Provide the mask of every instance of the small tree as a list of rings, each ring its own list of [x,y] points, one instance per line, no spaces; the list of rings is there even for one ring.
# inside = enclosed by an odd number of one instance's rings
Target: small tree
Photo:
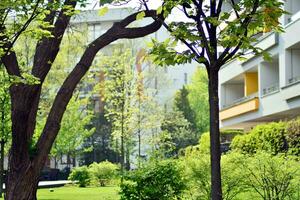
[[[104,162],[97,163],[93,163],[89,166],[89,170],[91,173],[91,174],[97,181],[100,185],[101,186],[106,186],[109,182],[115,178],[116,178],[118,171],[119,167],[117,165],[107,161],[102,161]]]
[[[195,114],[195,122],[197,130],[199,134],[206,132],[209,130],[209,112],[208,91],[208,79],[206,71],[204,68],[198,68],[193,76],[191,82],[187,85],[188,93],[189,91],[188,98],[191,108],[194,112]]]
[[[246,176],[244,180],[247,187],[249,188],[264,200],[274,200],[295,199],[299,198],[300,170],[299,163],[295,158],[291,157],[285,157],[281,155],[275,156],[269,154],[264,152],[259,152],[253,156],[243,159],[243,163],[242,166]]]
[[[67,162],[67,167],[70,167],[70,158],[74,158],[74,162],[76,157],[86,149],[82,147],[84,140],[89,137],[95,132],[95,128],[90,128],[91,120],[93,116],[91,112],[87,109],[83,110],[83,105],[87,106],[87,99],[74,99],[77,97],[73,97],[70,102],[68,106],[65,114],[62,120],[62,126],[60,130],[59,134],[55,141],[51,151],[51,155],[56,159],[58,157],[62,155],[66,155],[68,157]],[[72,162],[73,166],[76,167],[76,163]]]
[[[132,141],[131,136],[133,133],[131,124],[132,120],[133,114],[136,110],[133,103],[133,96],[136,95],[135,90],[135,86],[136,82],[133,75],[133,62],[130,50],[127,50],[123,53],[116,51],[114,57],[106,57],[105,65],[103,69],[105,80],[100,83],[101,90],[101,94],[103,94],[103,99],[105,102],[105,108],[106,116],[112,123],[112,127],[116,150],[119,151],[118,146],[120,141],[121,165],[121,173],[123,173],[125,166],[125,155],[126,157],[126,161],[129,162],[130,150]]]
[[[168,24],[163,22],[163,24],[171,34],[173,38],[161,43],[153,40],[153,48],[151,52],[153,60],[158,64],[163,65],[172,65],[189,62],[193,60],[205,66],[208,76],[208,87],[210,111],[211,173],[211,178],[212,200],[222,200],[221,176],[220,161],[221,156],[220,145],[219,114],[219,97],[218,93],[219,77],[219,71],[222,66],[230,60],[238,57],[242,57],[246,53],[263,54],[266,59],[268,55],[255,45],[256,35],[266,29],[280,31],[282,30],[278,22],[278,18],[285,12],[282,9],[283,2],[279,0],[244,0],[240,1],[212,0],[208,1],[198,0],[188,0],[180,1],[164,0],[162,6],[158,8],[158,13],[163,11],[166,16],[175,9],[179,7],[187,19]],[[184,44],[188,49],[179,53],[175,48],[178,41]],[[148,8],[147,1],[143,0],[145,7]],[[232,7],[229,10],[225,7]]]
[[[79,167],[73,168],[70,174],[68,179],[74,181],[78,181],[79,185],[79,187],[85,187],[90,184],[91,178],[91,176],[87,166],[81,166],[83,167]]]
[[[180,199],[185,188],[186,187],[185,182],[181,174],[181,169],[179,165],[174,161],[164,160],[165,161],[151,163],[133,172],[125,177],[125,181],[121,185],[121,200],[138,200],[142,199],[155,200],[159,199],[162,200],[176,199]]]

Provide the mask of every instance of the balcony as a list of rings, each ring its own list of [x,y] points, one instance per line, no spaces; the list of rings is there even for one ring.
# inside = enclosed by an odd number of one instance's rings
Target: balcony
[[[273,57],[271,62],[262,62],[259,69],[260,70],[259,75],[260,73],[260,86],[261,96],[263,97],[277,92],[278,90],[279,92],[279,56],[277,55]]]
[[[232,79],[221,85],[220,91],[221,99],[220,105],[221,103],[220,119],[223,120],[231,118],[239,115],[257,110],[259,105],[258,96],[258,67],[256,66],[250,70]]]
[[[224,120],[241,115],[247,113],[251,112],[256,111],[259,109],[259,100],[256,93],[256,95],[255,96],[255,94],[253,95],[239,99],[235,104],[231,105],[224,109],[220,111],[220,120]]]

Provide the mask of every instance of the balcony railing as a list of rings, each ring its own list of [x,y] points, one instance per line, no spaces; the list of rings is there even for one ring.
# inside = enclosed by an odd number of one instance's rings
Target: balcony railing
[[[229,108],[244,102],[254,98],[257,97],[258,97],[258,93],[253,93],[253,94],[237,99],[232,102],[228,104],[223,105],[222,108],[223,109]]]
[[[294,13],[292,13],[292,16],[288,18],[288,23],[295,21],[300,18],[300,11]]]
[[[262,89],[262,95],[264,96],[275,92],[279,91],[279,83],[275,83],[277,84],[273,84],[270,86]]]
[[[288,80],[289,85],[290,84],[294,84],[292,83],[299,82],[300,80],[300,76],[296,76],[291,78]]]

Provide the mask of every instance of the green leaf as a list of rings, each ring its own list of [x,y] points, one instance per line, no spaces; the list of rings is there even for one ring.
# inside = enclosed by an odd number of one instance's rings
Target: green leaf
[[[100,16],[104,16],[108,11],[108,7],[106,6],[104,7],[103,7],[99,10],[98,15]]]
[[[145,11],[138,13],[136,17],[136,20],[140,20],[144,18],[145,16],[145,12],[143,12]]]
[[[163,9],[163,7],[161,6],[159,7],[158,7],[156,12],[157,14],[158,15],[162,13]]]

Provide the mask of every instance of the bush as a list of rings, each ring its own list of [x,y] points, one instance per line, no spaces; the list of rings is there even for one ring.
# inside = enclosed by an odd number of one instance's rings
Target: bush
[[[68,179],[74,181],[78,181],[80,187],[87,187],[85,186],[89,185],[91,177],[87,166],[81,166],[83,167],[79,167],[73,168],[71,173],[70,174]]]
[[[211,175],[210,158],[209,154],[205,154],[194,152],[194,154],[191,154],[183,158],[181,162],[185,169],[184,174],[187,181],[188,179],[188,189],[185,194],[186,199],[209,200],[211,199]],[[239,167],[243,156],[242,154],[234,153],[230,153],[222,156],[221,171],[222,169],[222,178],[223,200],[229,200],[234,199],[238,194],[245,191],[245,188],[242,182],[245,178],[242,167]]]
[[[287,123],[286,134],[286,138],[288,143],[289,153],[291,153],[293,155],[300,156],[300,118],[293,120]]]
[[[285,157],[281,155],[274,156],[265,152],[261,152],[251,155],[242,154],[237,152],[232,152],[222,156],[221,163],[223,200],[246,199],[259,199],[270,200],[299,199],[298,193],[300,194],[299,188],[300,180],[300,166],[298,161],[296,161],[296,157]],[[210,156],[207,154],[203,154],[195,152],[181,159],[181,161],[184,168],[184,173],[188,189],[185,193],[186,199],[207,200],[211,200],[211,190],[210,186],[211,182],[210,167]]]
[[[103,161],[105,162],[95,163],[96,162],[92,163],[89,167],[89,170],[94,179],[101,185],[99,186],[106,186],[110,181],[116,177],[119,167],[115,164],[112,163],[108,161]]]
[[[206,132],[202,134],[199,140],[198,150],[202,153],[206,153],[209,154],[210,152],[210,133],[208,132]],[[220,132],[220,139],[221,143],[224,143],[229,142],[234,138],[242,134],[242,131],[236,130],[225,130]]]
[[[181,171],[178,165],[173,161],[161,161],[158,163],[152,163],[135,171],[131,173],[125,177],[125,181],[121,185],[121,200],[165,200],[176,199],[180,198],[181,194],[185,188],[185,183],[181,175]]]
[[[272,123],[260,125],[257,126],[246,135],[241,135],[234,138],[232,142],[231,147],[232,149],[242,151],[242,152],[252,154],[258,151],[264,150],[274,155],[287,151],[287,145],[285,136],[286,134],[286,123],[282,122],[277,123],[274,122]]]
[[[253,156],[246,156],[242,165],[246,179],[244,180],[245,184],[253,194],[251,199],[259,199],[259,197],[265,200],[270,200],[299,199],[300,169],[299,163],[295,158],[291,157],[285,157],[281,155],[273,156],[265,152],[259,152]]]

